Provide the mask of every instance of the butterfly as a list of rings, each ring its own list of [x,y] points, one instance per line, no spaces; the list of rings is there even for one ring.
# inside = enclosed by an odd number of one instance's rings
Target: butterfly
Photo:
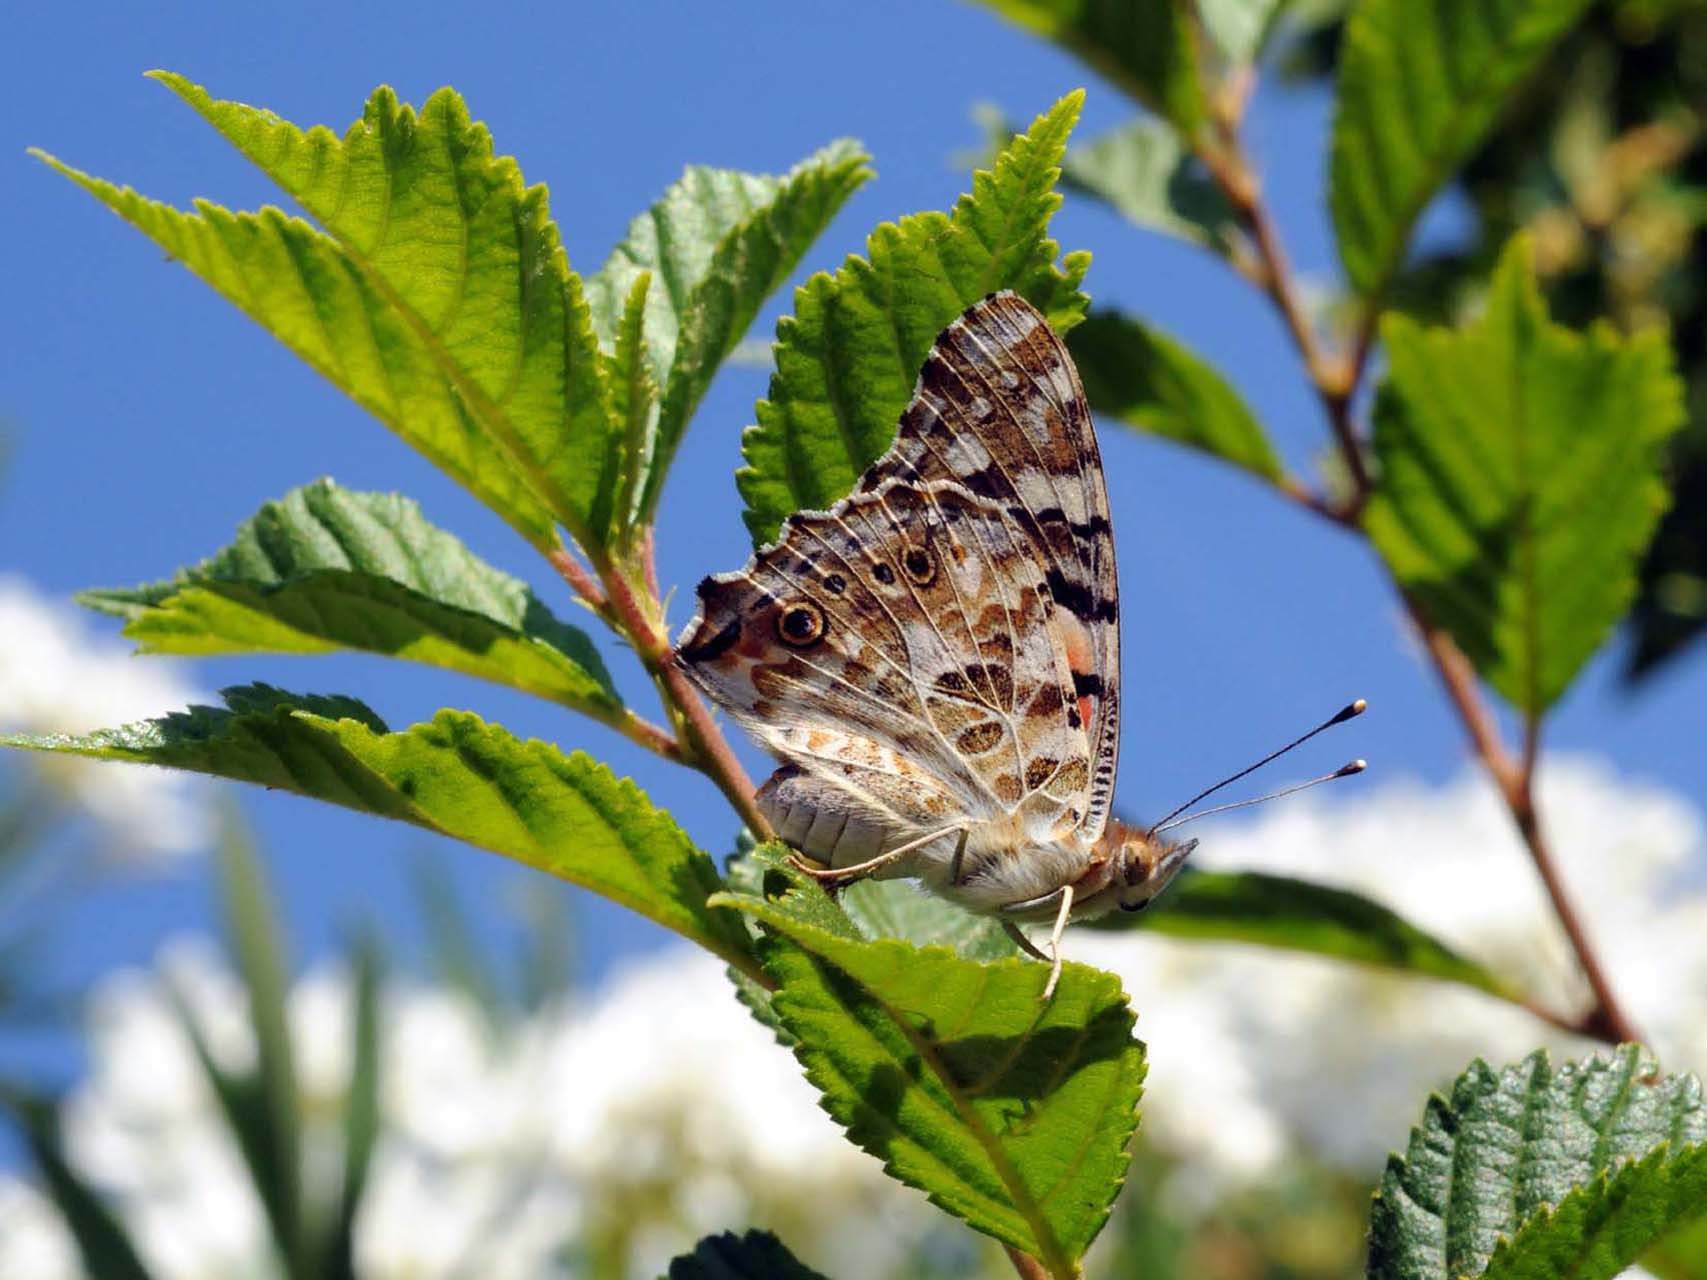
[[[1060,978],[1062,933],[1071,919],[1145,907],[1177,872],[1196,842],[1169,843],[1110,817],[1120,726],[1119,602],[1107,491],[1090,411],[1070,355],[1041,312],[1010,291],[977,301],[938,335],[890,449],[866,470],[851,494],[825,511],[800,511],[740,571],[708,577],[698,587],[699,613],[683,632],[674,656],[696,685],[782,763],[755,798],[780,839],[823,866],[805,868],[832,884],[868,876],[913,878],[966,909],[995,917],[1028,953],[1051,964],[1045,1000]],[[1053,921],[1047,954],[1030,942],[1018,924]]]

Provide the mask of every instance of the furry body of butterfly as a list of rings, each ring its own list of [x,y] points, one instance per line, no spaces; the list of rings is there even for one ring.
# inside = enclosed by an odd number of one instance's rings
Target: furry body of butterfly
[[[783,840],[830,868],[824,878],[909,876],[970,910],[999,917],[1028,951],[1041,955],[1012,923],[1053,918],[1051,992],[1059,972],[1059,935],[1070,918],[1145,906],[1176,872],[1192,845],[1166,845],[1108,818],[1118,752],[1120,683],[1117,586],[1106,488],[1088,406],[1068,353],[1043,316],[1017,295],[1003,291],[974,304],[937,337],[890,449],[867,469],[853,493],[824,512],[800,512],[739,572],[708,577],[699,587],[700,610],[679,641],[676,661],[782,765],[757,793],[758,805]]]

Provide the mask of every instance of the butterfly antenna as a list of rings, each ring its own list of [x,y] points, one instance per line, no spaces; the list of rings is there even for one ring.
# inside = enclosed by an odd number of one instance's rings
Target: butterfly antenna
[[[1324,783],[1363,772],[1367,767],[1366,760],[1358,759],[1350,762],[1332,773],[1261,796],[1241,801],[1217,806],[1181,817],[1171,817],[1150,830],[1151,836],[1206,816],[1244,808],[1288,796]]]
[[[1202,800],[1270,763],[1328,729],[1361,715],[1368,707],[1366,700],[1360,698],[1345,706],[1334,715],[1311,730],[1247,767],[1207,788],[1173,810],[1150,829],[1152,834],[1174,824],[1173,820]],[[1363,763],[1357,761],[1358,769],[1346,768],[1317,781],[1323,781],[1361,771]]]

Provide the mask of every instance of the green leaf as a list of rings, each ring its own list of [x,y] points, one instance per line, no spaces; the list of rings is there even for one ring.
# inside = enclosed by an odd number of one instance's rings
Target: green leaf
[[[1550,322],[1534,281],[1526,241],[1519,237],[1501,258],[1481,318],[1460,330],[1428,329],[1394,313],[1383,320],[1390,371],[1376,403],[1374,444],[1381,475],[1365,526],[1402,588],[1451,634],[1485,679],[1529,716],[1538,716],[1556,700],[1627,609],[1635,590],[1635,565],[1667,500],[1659,472],[1663,444],[1683,420],[1682,391],[1664,334],[1653,330],[1624,339],[1602,325],[1580,336]]]
[[[1659,1244],[1644,1254],[1641,1259],[1642,1268],[1663,1280],[1700,1280],[1707,1275],[1707,1217],[1702,1217],[1684,1228],[1663,1238]]]
[[[1260,57],[1288,0],[1195,0],[1195,5],[1206,32],[1227,62],[1237,66],[1248,66]]]
[[[869,156],[855,142],[840,139],[778,177],[691,165],[655,205],[632,222],[628,236],[586,288],[594,323],[607,347],[618,344],[623,309],[642,275],[651,275],[653,287],[644,295],[645,334],[651,381],[660,390],[656,420],[632,452],[632,475],[639,485],[638,509],[620,515],[650,524],[673,455],[714,373],[748,331],[763,301],[786,280],[850,195],[870,177]]]
[[[796,314],[779,322],[769,398],[757,406],[758,425],[747,430],[742,446],[748,464],[737,477],[754,543],[769,541],[785,517],[802,508],[825,508],[848,492],[862,469],[888,449],[930,347],[942,329],[972,303],[995,290],[1012,289],[1034,302],[1063,333],[1082,315],[1087,300],[1077,287],[1088,265],[1088,255],[1070,254],[1057,268],[1058,245],[1046,235],[1050,218],[1061,202],[1053,189],[1068,136],[1082,104],[1082,92],[1066,96],[1003,151],[992,172],[975,173],[972,194],[960,197],[952,214],[924,213],[880,226],[866,241],[869,260],[851,256],[833,276],[820,273],[795,292]]]
[[[652,366],[652,351],[645,334],[646,306],[653,278],[650,271],[636,272],[610,342],[613,351],[605,358],[607,380],[612,389],[613,415],[624,433],[626,463],[617,509],[620,514],[635,511],[645,460],[655,439],[660,391]],[[596,286],[590,289],[595,326],[599,325],[600,294]],[[594,286],[606,283],[595,277]]]
[[[981,0],[986,6],[1027,30],[1063,46],[1128,95],[1166,119],[1189,138],[1205,117],[1205,99],[1198,72],[1190,20],[1184,5],[1174,0]]]
[[[825,1280],[822,1276],[798,1261],[776,1236],[768,1231],[748,1230],[742,1237],[728,1232],[702,1239],[691,1254],[679,1256],[670,1263],[667,1280]]]
[[[66,1157],[57,1108],[52,1101],[22,1094],[10,1088],[0,1091],[0,1100],[17,1122],[60,1218],[73,1239],[86,1274],[106,1280],[150,1280],[150,1274],[123,1225]]]
[[[818,882],[792,865],[793,850],[779,841],[759,846],[730,861],[725,879],[729,889],[758,897],[788,895],[792,911],[803,921],[848,938],[896,938],[918,945],[945,945],[970,961],[1000,959],[1017,955],[1017,947],[995,919],[966,911],[908,881],[865,878],[841,888],[833,899]]]
[[[1329,201],[1343,264],[1354,288],[1369,300],[1379,296],[1404,257],[1412,227],[1434,195],[1484,138],[1508,98],[1587,8],[1590,0],[1364,0],[1351,8],[1343,37],[1331,155]]]
[[[1229,255],[1240,239],[1236,216],[1220,190],[1208,176],[1176,132],[1155,120],[1137,119],[1067,150],[1062,165],[1060,189],[1101,200],[1135,225],[1169,233]]]
[[[895,938],[917,945],[945,945],[963,958],[982,962],[1016,956],[1018,948],[996,920],[966,911],[908,881],[882,881],[868,878],[846,887],[840,893],[840,904],[863,938]]]
[[[779,987],[771,1003],[826,1108],[895,1177],[926,1192],[935,1203],[983,1232],[1036,1257],[1056,1276],[1077,1275],[1077,1263],[1103,1224],[1124,1176],[1143,1072],[1143,1047],[1132,1038],[1133,1015],[1114,976],[1069,962],[1051,1002],[1040,1000],[1049,967],[1017,957],[983,964],[961,958],[945,947],[919,947],[894,939],[863,941],[807,921],[818,909],[808,893],[789,888],[777,896],[722,895],[712,901],[738,907],[766,927],[762,958]]]
[[[240,527],[233,543],[206,561],[167,580],[131,589],[94,590],[78,596],[90,607],[128,619],[125,632],[143,652],[200,655],[262,652],[323,653],[342,648],[380,653],[462,672],[545,697],[611,724],[624,714],[606,669],[587,635],[552,616],[527,585],[480,560],[455,537],[424,520],[416,503],[396,494],[349,492],[324,478],[269,503]]]
[[[706,897],[721,886],[714,867],[665,811],[654,808],[639,788],[579,751],[568,756],[541,740],[522,741],[470,713],[447,710],[403,732],[390,733],[372,712],[354,699],[292,695],[262,684],[223,691],[229,710],[202,707],[135,725],[83,735],[0,735],[0,745],[162,765],[264,785],[404,822],[495,852],[608,897],[701,945],[738,967],[751,968],[747,934],[737,917],[708,907]]]
[[[1256,420],[1237,393],[1213,367],[1164,334],[1124,314],[1106,310],[1093,313],[1069,335],[1068,342],[1092,408],[1097,413],[1209,453],[1271,481],[1282,478],[1282,464]]]
[[[237,215],[204,200],[188,215],[43,158],[144,232],[474,493],[543,550],[555,546],[554,517],[586,547],[602,547],[612,522],[623,440],[610,415],[597,346],[579,278],[569,269],[541,187],[525,188],[514,160],[493,155],[490,136],[451,90],[439,90],[417,114],[380,88],[342,140],[323,127],[304,132],[267,111],[218,100],[178,75],[155,74],[323,224],[329,235],[273,209]]]
[[[1181,873],[1155,910],[1137,914],[1116,913],[1091,922],[1090,927],[1106,931],[1142,930],[1182,938],[1255,944],[1336,958],[1413,975],[1457,982],[1509,1000],[1517,996],[1514,987],[1380,904],[1351,891],[1281,876],[1252,872],[1213,872],[1190,868]]]
[[[306,1280],[318,1275],[307,1233],[297,1081],[286,1007],[290,979],[279,926],[261,862],[233,808],[227,808],[217,851],[218,887],[224,928],[245,992],[256,1053],[253,1069],[237,1074],[221,1069],[203,1041],[199,1024],[186,1008],[184,1020],[247,1163],[251,1181],[265,1209],[275,1243],[290,1275]]]
[[[1707,1203],[1707,1121],[1699,1081],[1688,1075],[1662,1075],[1640,1047],[1633,1045],[1553,1071],[1543,1051],[1497,1073],[1478,1059],[1454,1084],[1448,1098],[1432,1097],[1403,1157],[1391,1156],[1373,1207],[1368,1275],[1379,1280],[1453,1280],[1468,1275],[1513,1280],[1606,1280],[1637,1259],[1647,1246],[1702,1213]]]

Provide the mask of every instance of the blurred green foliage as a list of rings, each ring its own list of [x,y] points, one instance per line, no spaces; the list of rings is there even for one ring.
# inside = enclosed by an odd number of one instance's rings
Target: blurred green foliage
[[[1686,380],[1688,421],[1668,447],[1673,500],[1643,562],[1626,670],[1632,682],[1649,675],[1707,630],[1707,132],[1707,5],[1697,0],[1620,0],[1595,6],[1509,104],[1486,141],[1465,164],[1458,179],[1469,221],[1468,235],[1414,254],[1389,291],[1388,304],[1435,323],[1451,321],[1476,302],[1503,245],[1521,229],[1533,237],[1536,266],[1555,321],[1575,329],[1606,316],[1627,333],[1656,323],[1669,326],[1679,370]],[[1337,68],[1345,4],[1317,4],[1280,64],[1296,80],[1330,80]]]

